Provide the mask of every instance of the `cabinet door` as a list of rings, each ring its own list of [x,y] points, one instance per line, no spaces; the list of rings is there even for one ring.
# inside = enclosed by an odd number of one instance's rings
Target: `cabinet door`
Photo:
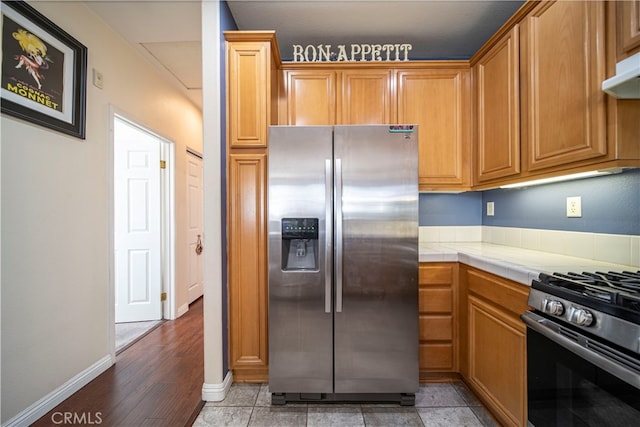
[[[520,173],[520,123],[519,58],[518,27],[517,25],[480,59],[474,67],[477,95],[476,163],[477,171],[476,178],[478,182],[514,175]]]
[[[521,24],[521,64],[523,123],[523,146],[526,170],[534,171],[607,155],[605,96],[600,87],[601,83],[605,78],[605,56],[603,51],[605,44],[605,14],[603,2],[559,2],[540,3]]]
[[[270,115],[270,79],[269,44],[261,42],[228,42],[227,47],[228,127],[228,138],[229,148],[241,148],[258,147],[262,148],[267,146],[267,126]]]
[[[638,50],[640,46],[640,0],[629,0],[617,2],[619,26],[617,26],[620,32],[618,36],[619,52],[625,54]]]
[[[347,70],[340,72],[340,88],[337,101],[338,124],[382,124],[395,123],[395,116],[392,106],[394,97],[392,71],[387,69],[383,70],[360,69],[356,70]]]
[[[420,190],[441,189],[464,189],[469,187],[470,154],[470,124],[471,120],[469,70],[465,69],[444,70],[412,70],[398,71],[397,77],[398,97],[398,123],[419,124],[419,180]]]
[[[335,125],[335,85],[336,75],[335,71],[309,70],[290,70],[285,72],[284,76],[287,94],[287,113],[286,124],[291,125]]]
[[[526,326],[518,317],[528,309],[528,302],[529,287],[472,267],[460,265],[460,372],[467,380],[472,390],[482,398],[502,426],[527,426],[527,403]]]
[[[524,325],[515,322],[501,311],[473,296],[469,296],[468,301],[469,331],[469,379],[472,385],[482,390],[482,395],[490,401],[493,408],[500,414],[500,419],[505,425],[518,426],[526,426],[526,329]]]
[[[267,323],[266,238],[266,154],[229,154],[228,188],[229,200],[228,222],[229,226],[228,246],[229,252],[229,330],[230,366],[233,370],[235,380],[242,381],[267,380],[267,359],[268,355],[267,340]]]

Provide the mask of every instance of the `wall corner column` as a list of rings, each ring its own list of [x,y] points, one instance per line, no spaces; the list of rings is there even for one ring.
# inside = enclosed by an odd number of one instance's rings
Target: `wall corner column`
[[[229,376],[225,382],[225,372],[223,372],[223,352],[222,291],[224,285],[222,275],[222,225],[221,144],[221,127],[220,58],[210,52],[220,52],[220,1],[201,1],[202,18],[203,124],[203,147],[204,157],[203,161],[204,199],[204,233],[206,249],[203,253],[204,259],[204,299],[203,303],[204,321],[204,382],[202,390],[202,400],[223,400],[228,390],[231,380]]]

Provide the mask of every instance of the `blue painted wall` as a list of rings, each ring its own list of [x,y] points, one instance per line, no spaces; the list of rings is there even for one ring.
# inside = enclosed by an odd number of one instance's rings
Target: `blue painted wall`
[[[221,31],[220,36],[220,66],[221,84],[220,88],[221,98],[221,137],[220,135],[221,164],[222,206],[226,206],[227,195],[226,192],[226,60],[225,41],[223,31],[230,30],[238,30],[237,25],[229,9],[226,1],[220,1],[220,27]],[[222,287],[222,312],[223,350],[223,376],[227,374],[229,364],[228,357],[228,291],[226,285]],[[227,254],[226,250],[227,245],[226,224],[227,220],[226,215],[226,209],[222,209],[222,245],[223,249],[222,254],[222,279],[224,284],[228,284],[227,259]]]
[[[620,174],[517,189],[500,189],[451,195],[435,194],[420,194],[420,225],[442,226],[449,225],[480,225],[587,232],[632,235],[640,235],[640,170],[627,170]],[[566,218],[566,197],[582,196],[582,218]],[[495,217],[486,217],[486,204],[489,200],[495,203]]]
[[[419,225],[424,226],[430,225],[435,226],[473,226],[482,225],[482,193],[478,192],[469,192],[458,194],[449,194],[427,193],[420,194],[419,205]]]

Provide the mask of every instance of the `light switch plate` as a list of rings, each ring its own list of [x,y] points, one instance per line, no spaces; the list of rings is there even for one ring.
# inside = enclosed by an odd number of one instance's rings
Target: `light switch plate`
[[[93,85],[100,89],[103,89],[104,83],[103,74],[94,68],[92,69],[93,75]]]
[[[487,202],[487,216],[494,216],[494,211],[495,205],[494,207],[494,202]]]

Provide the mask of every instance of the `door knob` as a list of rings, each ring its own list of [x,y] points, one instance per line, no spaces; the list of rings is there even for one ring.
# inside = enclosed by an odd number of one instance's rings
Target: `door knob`
[[[200,255],[202,253],[203,249],[202,240],[201,241],[201,236],[199,233],[197,236],[197,241],[195,251],[197,255]]]

